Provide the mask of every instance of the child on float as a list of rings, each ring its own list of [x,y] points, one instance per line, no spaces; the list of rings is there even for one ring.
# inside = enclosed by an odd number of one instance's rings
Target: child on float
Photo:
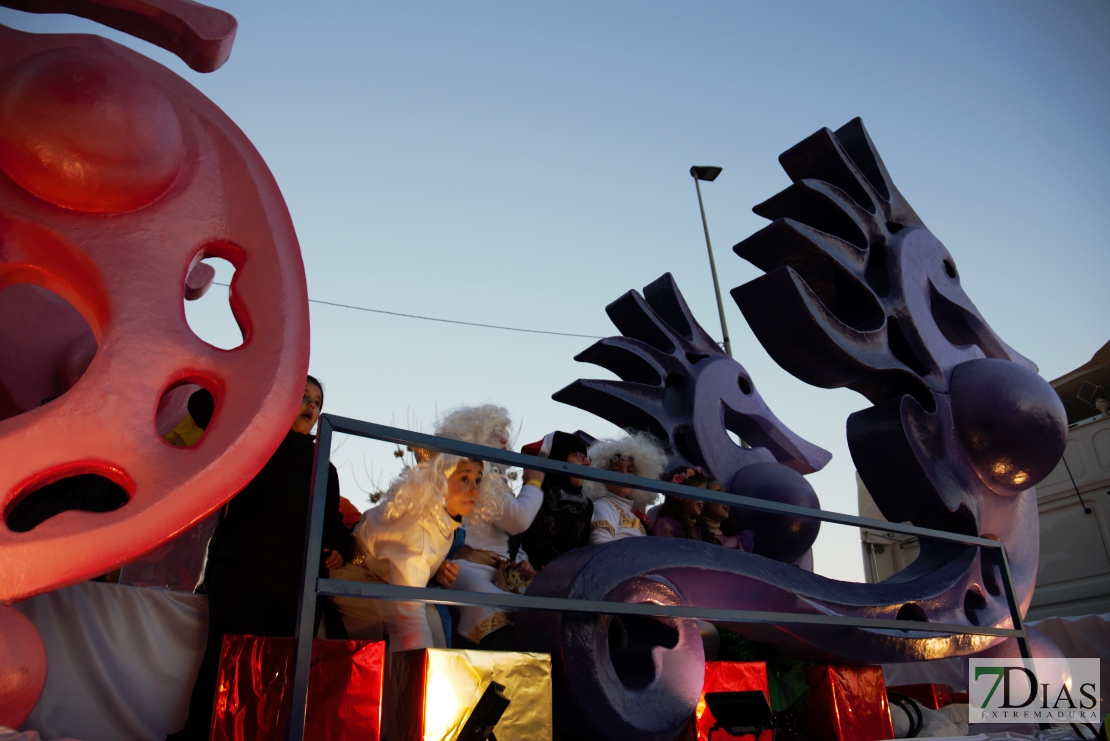
[[[754,545],[754,533],[749,530],[742,530],[738,531],[735,523],[729,516],[729,505],[706,502],[697,523],[704,541],[717,544],[728,548],[752,552]],[[726,491],[722,483],[711,477],[707,483],[706,488],[712,491],[721,492]]]
[[[640,515],[659,497],[655,493],[614,485],[604,485],[589,480],[584,486],[584,491],[594,503],[590,536],[590,545],[610,542],[629,537],[643,536],[647,534]],[[621,439],[600,440],[589,447],[589,455],[595,468],[647,478],[658,479],[666,463],[665,455],[655,439],[645,433],[634,433]]]
[[[584,480],[549,473],[542,481],[543,501],[532,523],[520,538],[522,548],[526,551],[533,567],[541,569],[560,556],[576,548],[589,545],[594,504],[583,492]],[[522,452],[529,455],[584,466],[591,465],[586,442],[577,435],[555,430],[541,440],[523,447]]]
[[[490,464],[489,486],[498,506],[468,518],[464,545],[453,561],[446,561],[436,577],[438,582],[453,589],[491,593],[521,592],[536,574],[523,551],[510,557],[510,539],[526,530],[532,522],[543,500],[543,472],[524,470],[524,482],[519,494],[514,495],[498,464]],[[435,425],[434,435],[507,450],[511,439],[512,422],[505,408],[487,404],[475,407],[459,407]],[[509,650],[513,648],[513,612],[494,607],[460,606],[458,634],[482,649]]]
[[[424,587],[443,564],[464,518],[477,517],[491,520],[500,506],[485,463],[453,455],[439,454],[404,471],[391,485],[379,505],[366,511],[354,529],[356,554],[348,564],[330,572],[334,579]],[[389,652],[431,647],[447,647],[439,619],[428,620],[438,614],[421,603],[393,602],[387,600],[334,597],[333,602],[341,614],[350,639],[380,640],[383,634],[389,635]]]
[[[656,520],[650,531],[653,536],[682,538],[696,540],[703,540],[703,532],[698,523],[707,502],[691,498],[683,498],[668,494],[658,511]],[[709,479],[700,467],[682,466],[667,472],[662,479],[668,482],[705,490]]]

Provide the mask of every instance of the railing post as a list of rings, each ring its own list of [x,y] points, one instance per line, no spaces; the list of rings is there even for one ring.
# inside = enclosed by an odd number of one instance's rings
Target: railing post
[[[317,582],[320,565],[333,428],[328,415],[321,415],[318,422],[309,507],[302,567],[302,581],[299,592],[300,609],[295,630],[295,649],[290,698],[291,710],[287,726],[286,741],[303,741],[310,667],[311,651],[314,634],[317,593]]]
[[[1016,638],[1020,653],[1022,658],[1027,660],[1032,658],[1029,642],[1011,576],[1011,572],[1004,544],[1000,541],[998,547],[999,558],[1003,579],[1003,585],[1010,611],[1014,630],[1020,631],[1020,636]]]

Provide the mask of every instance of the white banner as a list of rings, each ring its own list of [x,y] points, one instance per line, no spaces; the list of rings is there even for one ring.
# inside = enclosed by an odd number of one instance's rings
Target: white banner
[[[1004,658],[996,659],[971,658],[969,662],[969,723],[1091,723],[1098,726],[1100,718],[1100,660],[1092,658],[1050,659],[1025,660]]]

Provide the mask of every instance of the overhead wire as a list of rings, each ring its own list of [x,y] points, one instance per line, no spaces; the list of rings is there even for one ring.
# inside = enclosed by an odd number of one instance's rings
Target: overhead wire
[[[308,298],[308,302],[334,307],[392,316],[459,325],[545,335],[593,339],[604,339],[599,336],[542,330],[446,319],[398,312]],[[229,287],[227,283],[213,281],[213,285]]]

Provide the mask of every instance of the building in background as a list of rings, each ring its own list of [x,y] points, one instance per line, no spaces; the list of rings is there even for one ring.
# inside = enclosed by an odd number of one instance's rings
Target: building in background
[[[876,583],[885,579],[902,570],[916,559],[919,551],[918,538],[890,532],[861,528],[862,550],[865,578],[867,583]],[[886,520],[857,473],[856,476],[859,516],[879,520]]]
[[[1029,619],[1110,612],[1110,343],[1105,344],[1085,365],[1051,382],[1066,408],[1069,426],[1068,444],[1061,462],[1037,488],[1040,529],[1040,556],[1037,581],[1028,615]],[[918,539],[880,530],[861,529],[861,545],[865,576],[868,583],[880,582],[911,564],[918,554]],[[876,519],[884,519],[857,473],[859,515]]]

